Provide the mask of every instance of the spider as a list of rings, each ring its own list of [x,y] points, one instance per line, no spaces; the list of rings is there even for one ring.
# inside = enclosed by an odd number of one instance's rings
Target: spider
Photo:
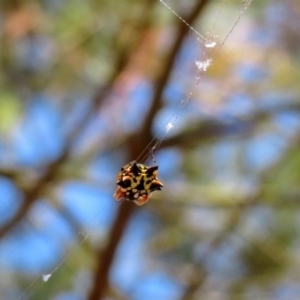
[[[143,205],[148,201],[151,196],[151,193],[156,190],[161,190],[163,184],[157,179],[157,175],[158,165],[152,153],[152,155],[155,165],[153,166],[147,166],[143,164],[138,163],[134,161],[122,167],[120,171],[117,176],[117,182],[118,188],[114,194],[114,198],[118,201],[122,200],[133,201],[139,206]]]

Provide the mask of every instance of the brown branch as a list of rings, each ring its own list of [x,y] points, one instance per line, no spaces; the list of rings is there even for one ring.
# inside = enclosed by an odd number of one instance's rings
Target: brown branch
[[[162,141],[159,148],[165,148],[172,147],[180,145],[181,149],[188,148],[192,147],[194,145],[198,145],[201,140],[201,142],[210,141],[219,138],[231,136],[241,136],[241,134],[247,134],[255,129],[255,120],[239,121],[233,122],[229,124],[223,122],[212,120],[208,120],[204,121],[201,121],[194,125],[181,132],[176,135]]]
[[[8,233],[12,229],[22,220],[29,210],[33,204],[37,201],[39,197],[47,186],[47,185],[52,183],[56,178],[59,168],[68,160],[70,153],[69,151],[78,134],[84,127],[89,121],[89,117],[94,111],[96,104],[101,105],[102,99],[98,94],[94,100],[94,104],[87,113],[85,117],[81,120],[73,130],[67,140],[63,151],[59,157],[47,167],[43,174],[35,183],[31,188],[27,190],[23,190],[24,198],[23,203],[17,213],[8,221],[0,228],[0,239]]]
[[[115,221],[110,231],[109,241],[104,251],[100,250],[97,256],[98,266],[94,276],[92,289],[88,298],[90,300],[100,299],[106,292],[108,287],[108,275],[111,265],[113,261],[116,249],[122,237],[128,222],[135,209],[135,205],[130,203],[124,202],[126,203],[122,203],[119,210]]]
[[[154,118],[156,114],[162,105],[162,101],[161,97],[164,89],[168,81],[176,59],[189,29],[185,24],[178,22],[178,32],[177,37],[171,50],[166,62],[165,67],[161,75],[157,81],[151,107],[140,132],[135,136],[129,139],[128,143],[130,151],[130,159],[136,159],[147,146],[149,142],[152,138],[151,129]],[[98,300],[104,297],[107,292],[109,283],[108,277],[110,268],[113,262],[116,250],[122,237],[127,224],[135,209],[136,209],[134,205],[130,203],[123,203],[120,207],[113,225],[110,231],[108,244],[104,250],[99,251],[97,259],[98,263],[98,266],[95,272],[94,281],[88,300]],[[208,2],[208,0],[204,0],[198,2],[189,17],[184,18],[189,24],[193,24]]]
[[[177,37],[174,43],[173,47],[166,58],[166,62],[163,71],[157,80],[155,92],[153,98],[152,105],[150,109],[149,113],[144,123],[143,127],[141,131],[150,135],[151,131],[152,125],[153,120],[157,112],[162,106],[162,94],[164,89],[166,85],[169,80],[175,61],[183,43],[190,29],[187,25],[180,20],[178,20],[178,30]],[[194,23],[209,1],[210,0],[203,0],[198,2],[194,8],[192,9],[192,13],[188,16],[183,18],[187,23],[191,25]]]
[[[248,115],[247,118],[242,119],[238,118],[232,118],[231,122],[224,122],[214,119],[207,119],[198,121],[175,135],[165,139],[160,143],[160,148],[166,148],[180,145],[181,149],[188,148],[199,144],[199,141],[204,142],[213,140],[220,138],[238,136],[249,134],[258,128],[263,123],[270,120],[276,112],[277,113],[291,110],[296,111],[300,111],[300,104],[295,102],[281,104],[266,111],[258,111]]]
[[[38,198],[41,192],[45,187],[48,183],[54,180],[56,172],[58,168],[66,158],[67,153],[65,151],[57,160],[50,165],[47,170],[30,190],[26,192],[24,200],[22,205],[18,211],[12,219],[11,219],[0,228],[0,238],[7,234],[19,221],[21,221],[26,214],[29,210],[32,205]]]
[[[60,156],[46,168],[44,173],[29,190],[23,190],[24,198],[23,203],[19,210],[12,219],[11,219],[0,228],[0,240],[5,235],[21,221],[27,213],[31,207],[38,199],[48,184],[54,181],[60,168],[69,158],[71,149],[73,144],[76,140],[81,131],[85,128],[93,115],[99,108],[105,99],[106,95],[112,88],[120,73],[123,71],[127,64],[129,57],[125,52],[119,56],[113,73],[105,85],[95,93],[90,106],[86,113],[76,125],[67,137],[64,148]]]

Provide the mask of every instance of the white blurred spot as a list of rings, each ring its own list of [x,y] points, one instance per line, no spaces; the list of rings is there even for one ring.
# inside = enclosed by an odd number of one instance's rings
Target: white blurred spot
[[[196,65],[200,71],[206,71],[211,64],[212,60],[213,59],[207,59],[204,61],[196,61]]]
[[[205,43],[205,47],[208,48],[214,48],[216,46],[216,42],[212,41],[213,42],[209,42]]]
[[[169,122],[166,126],[166,132],[169,132],[173,127],[174,129],[174,125],[173,124]]]
[[[43,282],[47,282],[52,275],[53,274],[44,274],[42,275],[43,281]]]

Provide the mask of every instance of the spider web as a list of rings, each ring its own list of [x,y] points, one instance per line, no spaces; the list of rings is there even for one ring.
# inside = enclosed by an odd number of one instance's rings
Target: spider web
[[[192,26],[183,18],[164,0],[159,0],[172,14],[187,26],[188,26],[192,33],[200,43],[203,47],[204,45],[202,53],[203,59],[195,61],[196,69],[194,79],[193,89],[197,88],[208,69],[212,66],[214,61],[220,52],[222,48],[233,31],[240,21],[243,15],[252,3],[252,0],[242,0],[242,8],[237,11],[238,16],[223,39],[219,39],[215,32],[215,28],[220,17],[225,4],[229,0],[222,0],[212,27],[210,31],[203,35]],[[165,131],[162,133],[156,134],[148,145],[138,157],[137,160],[141,160],[143,162],[159,148],[159,146],[167,136],[176,126],[176,122],[182,109],[188,104],[194,95],[192,88],[186,96],[182,98],[180,102],[165,123]]]
[[[222,16],[222,12],[226,4],[230,2],[229,0],[222,0],[220,3],[210,30],[204,34],[199,31],[185,20],[172,6],[171,1],[159,0],[162,6],[187,26],[189,27],[192,37],[198,41],[202,47],[202,58],[194,62],[195,69],[194,80],[192,87],[187,94],[181,99],[168,118],[165,119],[164,126],[162,132],[156,134],[145,149],[140,154],[136,161],[144,162],[151,154],[151,153],[158,149],[163,140],[177,127],[177,122],[183,110],[190,102],[194,95],[193,90],[198,87],[206,73],[213,64],[226,42],[240,21],[243,15],[251,4],[252,0],[244,0],[240,2],[241,7],[236,10],[238,15],[224,37],[220,39],[216,34],[216,27]],[[36,277],[16,300],[30,299],[43,284],[48,282],[51,278],[65,263],[72,253],[71,247],[73,243],[70,242],[67,247],[65,254],[61,261],[50,271]],[[91,233],[87,231],[82,230],[77,232],[78,238],[78,245],[81,246],[85,241],[91,237]],[[93,218],[94,222],[93,223],[97,226],[98,222],[96,221],[101,212],[97,212]],[[115,210],[121,205],[121,201],[115,208]]]

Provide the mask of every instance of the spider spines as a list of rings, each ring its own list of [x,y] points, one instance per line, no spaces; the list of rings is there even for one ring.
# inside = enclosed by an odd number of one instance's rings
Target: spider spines
[[[152,192],[156,190],[160,190],[164,186],[157,178],[157,174],[158,166],[154,157],[153,153],[152,153],[155,165],[151,166],[147,166],[136,161],[133,161],[126,165],[122,167],[117,177],[117,182],[118,188],[114,195],[117,200],[123,199],[129,201],[134,201],[138,206],[142,205],[147,202],[150,197]]]
[[[141,170],[136,162],[134,162],[134,163],[131,167],[131,172],[136,176],[138,176],[141,172]]]

